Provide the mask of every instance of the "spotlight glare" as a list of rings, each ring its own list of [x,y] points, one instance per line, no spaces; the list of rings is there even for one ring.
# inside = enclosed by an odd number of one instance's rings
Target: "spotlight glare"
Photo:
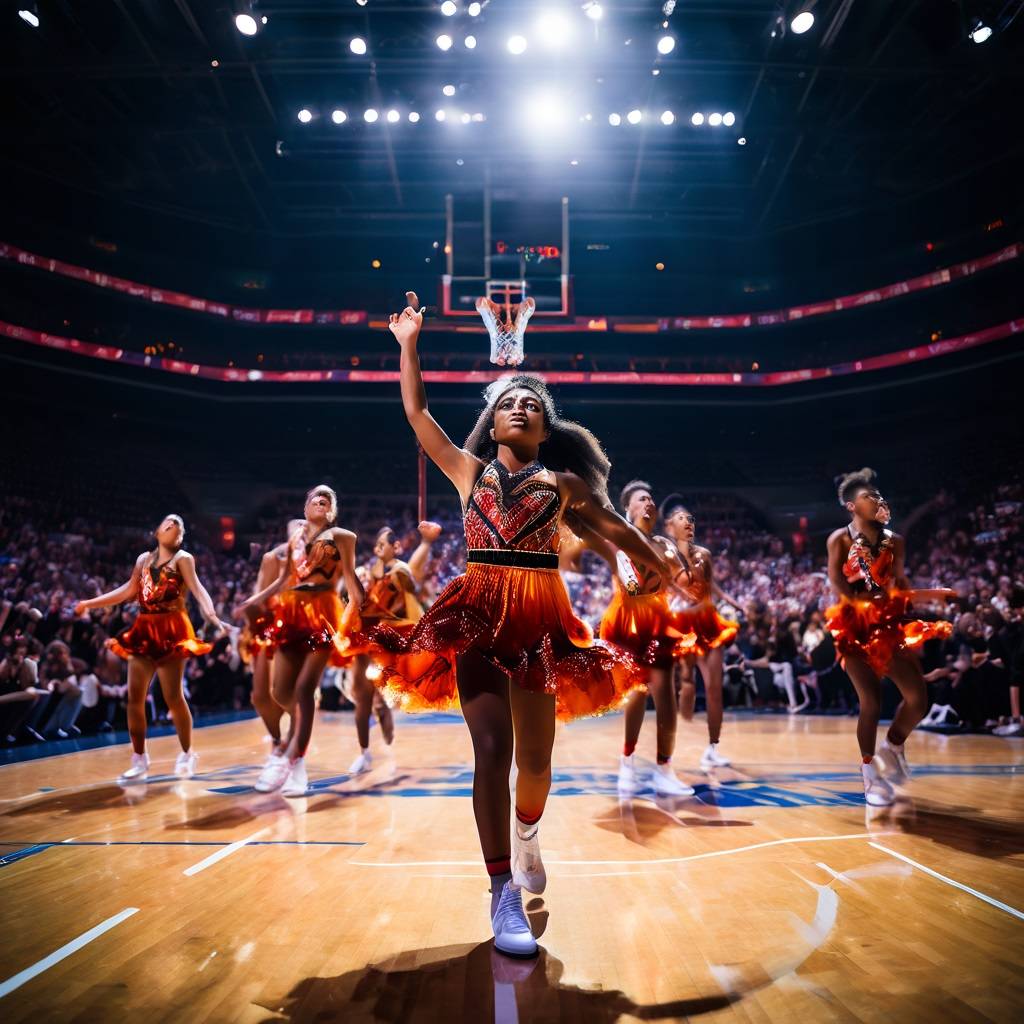
[[[622,119],[620,114],[616,113],[611,113],[608,118],[610,126],[620,126]]]
[[[354,37],[350,42],[349,46],[351,53],[358,55],[365,55],[367,51],[367,45],[365,40],[360,37]]]
[[[992,28],[985,24],[979,21],[978,25],[971,31],[971,37],[974,43],[981,44],[988,40],[992,36],[993,32]]]
[[[452,45],[452,39],[450,35],[443,33],[436,37],[435,43],[442,51],[446,51],[450,49]]]
[[[671,53],[675,47],[676,43],[675,38],[669,35],[664,35],[659,40],[657,46],[658,52],[663,55],[667,55]]]
[[[299,121],[304,124],[309,123],[312,119],[312,112],[306,108],[302,108],[297,115]]]
[[[595,0],[591,0],[591,2],[585,3],[583,7],[584,12],[588,18],[594,21],[598,21],[602,19],[604,13],[601,4]]]
[[[254,36],[258,30],[258,24],[255,18],[250,14],[237,14],[234,20],[236,28],[239,33],[248,36]]]
[[[340,109],[335,109],[332,113],[332,120],[334,123],[339,125],[343,123],[347,120],[347,116],[346,112]]]
[[[457,4],[451,0],[446,0],[441,5],[441,14],[447,17],[453,17],[457,12]]]
[[[527,48],[527,39],[521,35],[511,35],[507,41],[507,47],[510,53],[517,55],[522,54]]]
[[[467,112],[465,112],[460,115],[460,119],[461,123],[465,124],[469,124],[471,121],[471,115]]]
[[[443,86],[442,90],[443,94],[447,97],[452,97],[455,95],[456,89],[454,85],[448,84]]]
[[[393,124],[398,122],[400,120],[401,116],[398,110],[394,109],[390,109],[387,113],[386,118],[388,122]]]
[[[408,116],[408,120],[412,123],[418,123],[420,119],[420,114],[416,111],[411,111]]]
[[[790,24],[791,31],[798,35],[806,33],[813,25],[815,20],[813,14],[809,11],[804,11],[797,14],[792,20]]]
[[[38,28],[40,24],[40,20],[37,14],[34,10],[26,9],[19,9],[18,14],[22,20],[34,28]],[[252,31],[245,34],[253,34],[256,30],[254,21]],[[239,31],[243,30],[239,26]]]
[[[739,137],[737,140],[737,144],[744,147],[747,143],[747,139],[744,137]]]
[[[730,127],[735,124],[735,117],[734,113],[730,111],[724,114],[722,120],[723,125]]]
[[[474,2],[469,4],[467,12],[472,17],[478,17],[482,10],[482,5],[478,2]]]
[[[368,123],[374,123],[379,119],[379,114],[377,110],[373,108],[369,108],[364,111],[364,120]]]
[[[716,112],[709,115],[707,120],[709,125],[713,127],[721,126],[722,122],[722,115]]]
[[[542,45],[549,49],[557,49],[564,45],[568,40],[571,33],[571,26],[565,15],[558,11],[546,12],[539,17],[536,24],[536,29]]]
[[[464,42],[465,47],[469,49],[473,49],[476,47],[477,43],[476,37],[472,35],[466,35]]]
[[[675,119],[675,114],[671,111],[667,110],[662,113],[660,120],[662,124],[668,126],[674,123]]]
[[[627,115],[627,119],[630,124],[635,125],[640,123],[642,119],[642,112],[638,109],[632,109]]]
[[[472,115],[472,120],[475,122],[481,122],[485,121],[485,115],[481,112],[477,112]]]
[[[699,112],[695,112],[691,118],[691,124],[694,126],[699,126],[703,125],[705,121],[705,117],[703,113]]]
[[[527,120],[531,126],[541,131],[549,131],[563,129],[568,121],[568,113],[566,105],[562,97],[556,94],[544,92],[535,94],[527,98],[524,104],[523,111]]]
[[[435,119],[439,122],[444,122],[446,119],[446,111],[443,109],[438,109],[435,113]]]

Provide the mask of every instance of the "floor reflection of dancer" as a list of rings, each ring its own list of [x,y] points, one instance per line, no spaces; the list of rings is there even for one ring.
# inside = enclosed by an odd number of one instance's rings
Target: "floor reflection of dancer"
[[[680,614],[671,610],[669,602],[669,587],[661,576],[644,564],[636,564],[620,551],[604,555],[615,569],[614,596],[601,622],[601,638],[629,649],[637,663],[646,668],[647,686],[655,705],[657,737],[656,750],[657,767],[650,777],[650,783],[656,794],[667,796],[693,796],[694,790],[676,778],[671,762],[676,740],[676,698],[673,675],[674,662],[684,657],[690,637]],[[648,483],[634,479],[621,492],[620,505],[628,522],[665,549],[669,557],[677,564],[675,549],[665,539],[654,535],[659,514]],[[624,744],[620,762],[618,783],[619,791],[625,794],[636,792],[640,784],[634,755],[646,712],[647,693],[639,690],[628,698],[624,718]],[[682,565],[673,564],[674,572],[682,572]]]
[[[384,625],[402,635],[407,634],[423,615],[423,607],[419,597],[419,588],[424,578],[432,542],[441,532],[436,523],[420,523],[421,541],[408,562],[400,560],[401,544],[391,527],[385,526],[377,534],[374,547],[374,559],[367,569],[365,582],[366,594],[360,613],[364,632]],[[371,678],[371,659],[366,653],[355,657],[352,669],[351,695],[355,708],[355,723],[360,752],[349,768],[350,773],[359,774],[370,771],[372,766],[369,742],[371,712],[376,714],[384,741],[390,746],[394,737],[394,723],[391,709]]]
[[[894,802],[893,785],[903,785],[911,776],[903,745],[927,709],[927,688],[915,650],[930,638],[950,636],[953,627],[947,622],[924,622],[910,618],[912,597],[944,597],[952,591],[913,592],[905,575],[905,538],[889,530],[890,508],[877,488],[875,471],[867,468],[835,478],[840,502],[852,518],[848,525],[832,533],[827,542],[829,579],[842,600],[827,611],[827,625],[844,668],[857,691],[860,707],[857,729],[866,804],[886,807]],[[875,748],[881,709],[881,677],[891,678],[903,697],[876,757]]]
[[[739,611],[743,610],[734,600],[723,592],[714,579],[713,558],[709,550],[695,543],[695,519],[678,495],[672,495],[663,502],[661,510],[666,532],[674,544],[684,570],[674,581],[692,603],[686,623],[696,636],[691,648],[692,653],[681,662],[682,684],[679,710],[686,721],[692,720],[696,696],[694,666],[700,669],[705,691],[708,743],[698,763],[703,770],[729,766],[731,762],[718,751],[723,719],[723,672],[724,650],[735,637],[739,628],[737,622],[721,617],[714,603],[717,598]]]
[[[453,483],[462,499],[468,553],[466,573],[449,583],[403,644],[393,644],[381,681],[406,710],[461,706],[473,741],[475,761],[473,804],[482,852],[491,880],[491,916],[496,948],[509,955],[532,956],[538,949],[522,908],[522,887],[539,894],[547,882],[539,850],[538,825],[550,788],[555,719],[596,713],[618,705],[642,681],[636,665],[625,651],[594,641],[590,629],[573,614],[558,568],[559,520],[570,514],[638,560],[668,571],[660,553],[640,533],[604,507],[609,464],[597,440],[582,426],[559,418],[545,384],[537,378],[520,375],[496,382],[487,390],[485,407],[462,449],[453,444],[428,411],[416,346],[423,319],[415,295],[409,292],[409,307],[392,317],[390,327],[401,347],[401,388],[405,412],[423,449]],[[516,762],[515,821],[512,828],[509,777],[513,756]]]
[[[363,598],[363,589],[355,573],[355,533],[337,526],[337,497],[332,488],[321,484],[308,493],[305,506],[305,524],[289,542],[287,559],[276,581],[241,604],[241,611],[264,605],[268,600],[279,594],[271,636],[273,651],[272,694],[276,702],[296,716],[295,730],[286,750],[288,769],[281,781],[281,794],[288,797],[303,796],[309,787],[305,756],[312,735],[317,687],[330,658],[344,648],[349,635],[358,627],[358,608]],[[346,609],[338,592],[343,581],[348,591],[349,605]]]
[[[208,653],[213,646],[197,639],[185,608],[185,589],[193,593],[204,619],[223,635],[230,628],[218,619],[212,600],[197,575],[193,556],[182,549],[185,533],[182,517],[169,514],[155,531],[157,549],[139,554],[129,581],[111,592],[78,603],[74,611],[79,616],[92,609],[111,606],[138,599],[140,611],[131,627],[106,642],[112,651],[128,661],[127,721],[133,749],[130,766],[120,777],[126,780],[145,780],[150,762],[146,749],[146,699],[151,680],[155,672],[182,750],[175,763],[175,774],[187,778],[195,773],[198,757],[192,750],[192,717],[183,693],[184,666],[188,656]]]
[[[252,704],[263,722],[273,745],[254,788],[260,792],[268,792],[278,789],[283,783],[288,771],[287,745],[294,733],[296,717],[293,713],[289,717],[289,734],[282,739],[280,724],[286,709],[274,700],[271,690],[271,651],[277,599],[274,595],[262,606],[251,606],[245,611],[246,624],[239,642],[240,655],[252,667]],[[301,547],[301,531],[306,525],[303,519],[294,519],[288,522],[285,537],[289,538],[269,550],[262,556],[253,593],[258,594],[276,581],[287,564],[290,539],[298,538]]]

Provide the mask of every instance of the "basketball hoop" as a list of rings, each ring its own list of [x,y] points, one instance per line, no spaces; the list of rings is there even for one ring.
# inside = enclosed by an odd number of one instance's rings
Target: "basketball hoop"
[[[476,302],[476,308],[488,330],[491,344],[490,363],[501,366],[519,366],[525,359],[524,337],[528,323],[536,308],[536,301],[531,297],[524,297],[517,305],[506,301],[504,309],[488,297],[479,297]],[[512,320],[513,309],[516,314]]]

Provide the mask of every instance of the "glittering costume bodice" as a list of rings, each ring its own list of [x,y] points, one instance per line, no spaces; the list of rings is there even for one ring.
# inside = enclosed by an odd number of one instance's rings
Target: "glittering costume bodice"
[[[293,564],[298,588],[324,587],[333,584],[341,559],[341,554],[333,538],[317,536],[297,552],[293,547]]]
[[[848,528],[852,543],[843,567],[844,577],[857,591],[866,592],[891,589],[894,584],[894,536],[891,530],[882,530],[877,547],[873,548],[863,533],[855,533],[851,524]]]
[[[407,598],[411,596],[399,580],[399,573],[411,574],[406,563],[396,560],[389,565],[382,576],[378,577],[372,575],[361,611],[363,618],[405,618],[408,612],[409,603]]]
[[[483,471],[475,484],[464,514],[464,524],[467,547],[472,551],[531,552],[557,555],[560,539],[558,526],[561,506],[561,497],[556,486],[543,477],[544,467],[537,461],[512,474],[500,461],[494,459]]]
[[[701,604],[709,600],[711,592],[710,577],[710,568],[707,557],[703,552],[695,548],[692,555],[687,555],[684,548],[678,548],[678,553],[684,567],[682,574],[677,578],[676,582],[679,587],[694,604]]]
[[[147,613],[157,613],[183,610],[185,597],[185,583],[181,574],[170,562],[162,566],[155,566],[152,560],[141,572],[141,580],[139,600],[141,611]]]

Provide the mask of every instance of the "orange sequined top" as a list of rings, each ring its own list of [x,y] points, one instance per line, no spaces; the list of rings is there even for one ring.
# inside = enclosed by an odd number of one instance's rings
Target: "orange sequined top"
[[[410,575],[408,567],[404,562],[396,560],[386,567],[383,577],[372,577],[366,592],[366,596],[361,612],[363,618],[405,618],[407,613],[407,590],[400,585],[397,579],[397,573],[403,570]]]
[[[333,585],[341,560],[341,554],[334,539],[317,535],[314,539],[301,547],[294,545],[292,549],[294,574],[297,581],[291,589],[324,589]]]
[[[852,543],[843,567],[843,572],[846,579],[856,591],[867,592],[892,589],[894,582],[894,554],[895,539],[892,531],[886,529],[882,531],[877,547],[873,547],[863,533],[855,533],[852,524],[847,527]]]
[[[707,555],[701,549],[695,548],[692,560],[687,558],[683,550],[677,548],[678,555],[684,566],[684,570],[676,580],[678,586],[694,604],[702,604],[708,601],[711,595],[710,572],[710,567]]]
[[[154,558],[141,571],[139,602],[141,612],[149,614],[179,611],[184,610],[186,585],[181,573],[172,565],[177,556],[173,556],[168,562],[161,566],[154,565]]]

